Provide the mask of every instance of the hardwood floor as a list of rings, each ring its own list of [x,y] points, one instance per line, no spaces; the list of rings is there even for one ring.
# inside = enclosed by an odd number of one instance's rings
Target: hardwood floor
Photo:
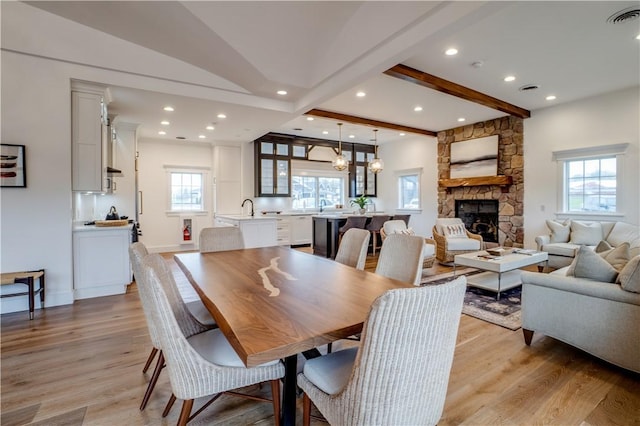
[[[125,295],[80,300],[72,305],[37,311],[34,320],[29,321],[26,311],[1,316],[1,425],[175,425],[179,412],[178,403],[167,418],[161,419],[161,413],[170,394],[168,375],[163,373],[145,411],[138,410],[151,370],[144,376],[141,371],[150,350],[149,336],[134,283]],[[610,365],[579,350],[550,338],[536,334],[530,347],[524,344],[521,330],[511,331],[462,314],[445,409],[439,425],[490,425],[497,424],[520,425],[542,424],[565,425],[640,425],[640,376]],[[222,425],[273,424],[273,412],[270,404],[223,396],[194,420],[193,424]],[[270,395],[269,386],[253,386],[246,390],[259,394]],[[447,272],[449,268],[436,265],[430,273]],[[374,269],[376,259],[369,256],[366,269]],[[177,279],[184,282],[184,275],[174,266]],[[204,401],[198,400],[195,405],[199,407]]]

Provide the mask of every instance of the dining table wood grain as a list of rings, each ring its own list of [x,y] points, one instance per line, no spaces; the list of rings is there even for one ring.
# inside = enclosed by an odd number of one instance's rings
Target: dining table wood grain
[[[286,371],[283,402],[283,423],[288,424],[295,421],[295,379],[297,354],[316,348],[360,332],[374,300],[389,289],[408,287],[413,285],[346,266],[329,259],[281,246],[203,253],[180,253],[173,257],[245,365],[251,367],[278,359],[284,359]]]

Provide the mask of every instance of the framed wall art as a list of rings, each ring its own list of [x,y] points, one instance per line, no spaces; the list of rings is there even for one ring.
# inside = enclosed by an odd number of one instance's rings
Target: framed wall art
[[[450,168],[450,179],[472,177],[493,176],[497,176],[498,156],[498,135],[491,136],[456,142],[451,144]]]
[[[0,187],[26,187],[26,175],[25,152],[25,145],[0,144]]]

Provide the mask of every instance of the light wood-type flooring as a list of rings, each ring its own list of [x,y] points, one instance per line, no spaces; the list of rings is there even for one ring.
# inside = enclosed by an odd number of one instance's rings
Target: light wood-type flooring
[[[163,373],[145,411],[138,410],[150,373],[143,375],[141,370],[150,350],[149,339],[135,284],[131,284],[128,294],[75,301],[74,305],[49,308],[37,311],[34,320],[29,321],[27,311],[1,316],[1,425],[174,425],[178,417],[180,404],[176,404],[167,418],[161,419],[161,412],[170,394],[167,373]],[[521,330],[511,331],[462,314],[444,413],[439,425],[594,425],[640,425],[640,376],[610,365],[564,343],[536,334],[530,348],[524,344]],[[265,425],[274,423],[271,404],[223,396],[194,420],[192,424],[221,425]],[[254,386],[245,390],[258,394],[270,395],[269,386]],[[183,283],[185,279],[168,254],[164,257],[172,263],[177,279]],[[449,272],[450,268],[436,265],[429,273]],[[376,258],[370,256],[366,269],[375,269]],[[621,327],[637,327],[639,324],[622,324]],[[204,402],[199,400],[194,404],[198,407]],[[302,417],[300,402],[298,420]],[[312,424],[325,424],[314,419]]]

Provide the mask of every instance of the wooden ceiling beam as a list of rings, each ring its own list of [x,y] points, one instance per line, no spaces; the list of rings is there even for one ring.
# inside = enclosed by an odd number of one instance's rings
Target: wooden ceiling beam
[[[466,87],[462,86],[458,84],[415,69],[402,64],[398,64],[384,72],[384,74],[394,77],[438,91],[489,107],[509,114],[521,118],[529,118],[531,114],[530,111]]]
[[[381,121],[345,114],[318,109],[312,109],[305,113],[307,115],[321,117],[350,123],[363,125],[380,128],[385,128],[400,131],[421,134],[423,135],[437,137],[437,132],[429,130],[417,128]]]

